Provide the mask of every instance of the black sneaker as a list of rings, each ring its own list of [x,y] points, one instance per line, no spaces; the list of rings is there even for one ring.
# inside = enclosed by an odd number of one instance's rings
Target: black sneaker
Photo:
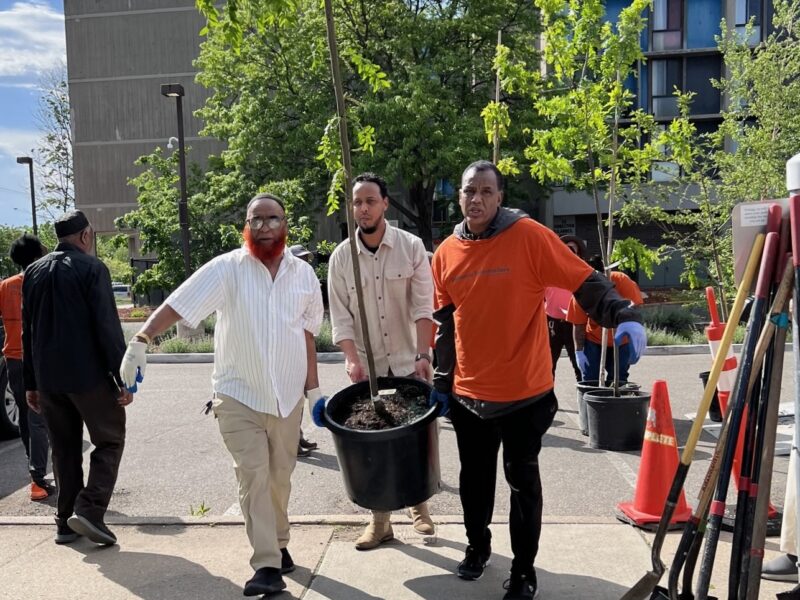
[[[318,448],[318,444],[310,441],[301,436],[299,440],[299,446],[304,449],[309,450],[314,450]]]
[[[280,572],[283,574],[292,573],[295,569],[295,565],[291,556],[287,548],[281,548],[281,555],[282,555]]]
[[[86,537],[90,540],[98,544],[107,545],[113,545],[117,543],[117,539],[114,533],[110,531],[103,521],[91,521],[85,517],[77,514],[70,517],[67,522],[68,526],[74,531]]]
[[[48,480],[44,479],[35,479],[34,477],[33,482],[35,483],[41,488],[45,490],[49,496],[55,496],[57,492],[57,488],[55,487],[54,483]]]
[[[481,577],[485,568],[490,563],[491,549],[491,545],[487,546],[483,551],[480,551],[473,546],[469,545],[466,550],[464,559],[459,564],[457,568],[457,576],[466,580],[476,580]]]
[[[279,569],[271,567],[263,567],[255,571],[254,575],[245,585],[243,591],[243,596],[256,596],[266,594],[274,594],[279,592],[286,588],[286,584],[283,580]]]
[[[56,517],[55,520],[57,527],[57,531],[54,542],[60,545],[69,544],[77,540],[81,535],[70,528],[65,520]]]
[[[504,582],[503,586],[506,592],[502,600],[532,600],[538,597],[538,590],[535,572],[527,575],[518,575],[512,572],[510,578]]]

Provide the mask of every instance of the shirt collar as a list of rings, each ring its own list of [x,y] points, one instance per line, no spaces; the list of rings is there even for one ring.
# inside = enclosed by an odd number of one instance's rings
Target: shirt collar
[[[386,226],[384,234],[378,247],[385,245],[390,248],[392,248],[396,241],[398,233],[394,227],[388,223],[388,221],[384,220]],[[357,230],[356,231],[356,236],[358,252],[360,253],[369,252],[369,251],[364,244]]]
[[[291,253],[287,244],[284,248],[282,255],[287,268],[295,268],[298,263],[302,261]],[[250,253],[245,244],[244,243],[240,249],[239,261],[250,260],[259,261]]]
[[[54,250],[55,251],[65,251],[82,252],[78,247],[68,242],[59,241]]]

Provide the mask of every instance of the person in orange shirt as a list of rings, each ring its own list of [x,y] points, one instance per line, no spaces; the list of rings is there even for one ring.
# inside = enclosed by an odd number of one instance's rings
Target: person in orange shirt
[[[599,381],[600,370],[602,326],[588,317],[585,311],[573,300],[570,305],[566,320],[573,324],[573,332],[576,355],[585,381]],[[634,281],[622,272],[612,271],[608,276],[619,294],[630,301],[631,305],[641,305],[643,300],[640,290]],[[631,350],[626,340],[619,344],[618,358],[619,380],[627,383],[631,362]],[[614,380],[614,358],[613,347],[615,342],[614,331],[607,335],[607,347],[605,366],[607,386]],[[601,256],[595,255],[586,261],[593,268],[600,273],[604,272],[604,265]]]
[[[553,378],[555,375],[557,362],[564,348],[572,365],[577,382],[582,381],[582,374],[577,362],[573,338],[573,325],[566,320],[567,313],[573,294],[568,290],[556,287],[548,287],[545,291],[545,308],[547,316],[547,321],[551,354]],[[560,239],[576,255],[583,258],[586,252],[586,245],[584,241],[574,235],[562,235]]]
[[[23,273],[19,273],[0,282],[0,314],[5,332],[5,340],[3,351],[8,371],[9,385],[18,408],[20,436],[26,453],[31,478],[30,497],[31,501],[41,501],[54,493],[55,489],[45,478],[47,467],[49,444],[46,426],[42,416],[29,409],[26,400],[22,364],[22,317],[21,313]],[[46,250],[36,236],[25,234],[11,244],[9,254],[13,262],[23,270],[28,266],[46,254]]]
[[[612,284],[569,250],[556,234],[520,211],[502,207],[504,178],[493,163],[484,160],[471,163],[463,173],[459,200],[464,219],[435,251],[432,267],[435,286],[435,320],[439,325],[436,341],[437,363],[430,403],[439,405],[441,415],[449,410],[456,436],[460,462],[459,489],[468,543],[464,558],[457,567],[457,576],[469,581],[480,578],[491,556],[491,522],[494,506],[498,451],[503,444],[503,468],[511,493],[509,527],[513,557],[504,600],[527,600],[535,597],[538,587],[534,565],[541,531],[542,491],[538,460],[543,438],[557,411],[544,306],[544,290],[550,286],[568,289],[591,316],[608,327],[617,327],[617,336],[630,338],[634,363],[647,341],[638,311],[616,293]]]

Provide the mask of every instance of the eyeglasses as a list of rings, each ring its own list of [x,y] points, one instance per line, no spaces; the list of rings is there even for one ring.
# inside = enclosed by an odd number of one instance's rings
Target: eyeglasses
[[[266,224],[269,229],[278,229],[286,218],[287,217],[272,216],[268,217],[256,217],[246,220],[246,222],[252,230],[256,231],[261,229]]]

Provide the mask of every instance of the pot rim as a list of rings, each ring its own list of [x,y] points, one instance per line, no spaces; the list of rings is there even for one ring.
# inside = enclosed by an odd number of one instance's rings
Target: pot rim
[[[367,430],[347,428],[333,420],[329,413],[329,407],[332,402],[345,392],[351,392],[347,395],[357,393],[351,388],[369,388],[369,381],[355,383],[343,388],[330,397],[323,413],[327,428],[335,435],[346,438],[359,438],[363,441],[382,441],[399,437],[426,427],[438,417],[439,406],[429,407],[428,411],[413,422],[390,428],[377,430]],[[432,387],[429,383],[414,378],[404,377],[378,377],[378,389],[394,387],[399,383],[413,383],[426,390],[428,396]]]

